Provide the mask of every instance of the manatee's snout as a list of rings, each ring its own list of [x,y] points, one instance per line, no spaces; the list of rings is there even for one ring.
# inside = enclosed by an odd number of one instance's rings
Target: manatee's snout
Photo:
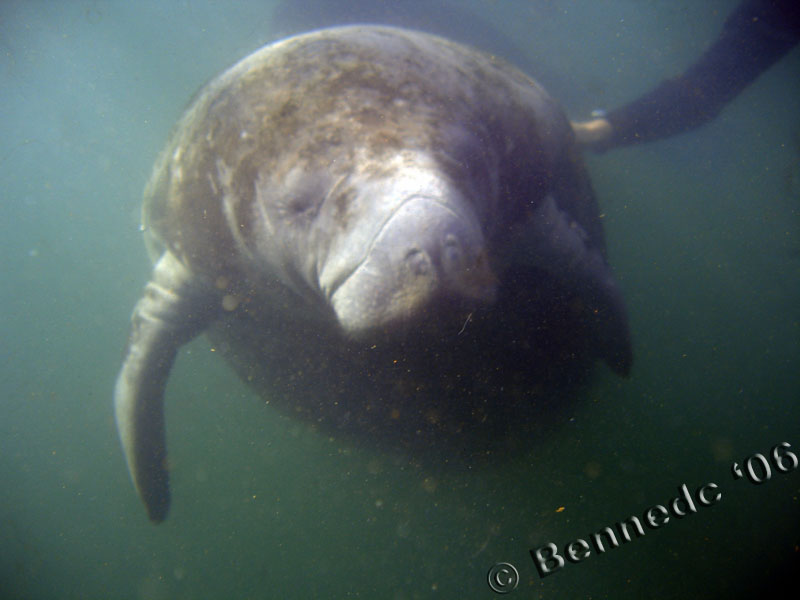
[[[404,202],[379,228],[362,261],[331,295],[331,303],[341,326],[350,336],[361,337],[376,329],[391,329],[393,324],[405,323],[436,314],[441,307],[455,304],[468,308],[494,301],[497,282],[488,263],[483,234],[473,214],[435,198],[424,196],[413,196]]]

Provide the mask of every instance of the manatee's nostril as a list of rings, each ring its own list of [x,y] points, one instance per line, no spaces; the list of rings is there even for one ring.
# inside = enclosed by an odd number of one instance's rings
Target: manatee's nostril
[[[442,264],[445,271],[451,273],[458,270],[462,266],[463,260],[463,252],[460,244],[453,234],[448,234],[445,239],[442,249]]]
[[[411,271],[414,275],[421,276],[429,274],[431,269],[430,260],[427,254],[420,249],[415,247],[410,249],[406,254],[405,259],[406,263]]]

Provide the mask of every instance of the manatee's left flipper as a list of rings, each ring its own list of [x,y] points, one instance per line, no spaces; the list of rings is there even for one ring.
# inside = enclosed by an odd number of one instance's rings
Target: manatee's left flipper
[[[170,497],[166,464],[166,449],[163,406],[163,398],[167,380],[179,347],[203,331],[216,315],[215,307],[219,305],[204,286],[199,285],[187,268],[169,252],[165,252],[154,268],[151,280],[133,312],[131,330],[123,364],[115,385],[114,401],[117,426],[132,479],[152,521],[162,522],[168,513]]]
[[[587,244],[588,236],[580,225],[559,209],[553,196],[547,196],[529,221],[524,244],[527,251],[529,262],[551,274],[566,287],[574,290],[583,302],[602,358],[619,375],[629,375],[633,359],[630,335],[626,310],[622,294],[600,249]]]

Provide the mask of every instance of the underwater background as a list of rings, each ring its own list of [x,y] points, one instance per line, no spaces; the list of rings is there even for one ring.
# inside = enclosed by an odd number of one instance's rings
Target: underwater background
[[[586,156],[604,218],[610,260],[627,299],[636,359],[629,380],[598,366],[592,385],[557,413],[525,449],[476,466],[419,464],[368,441],[331,435],[277,412],[237,378],[204,337],[182,347],[166,393],[173,508],[165,524],[151,526],[131,484],[115,429],[111,398],[133,307],[151,271],[139,229],[141,193],[157,155],[191,96],[210,78],[268,41],[325,24],[369,20],[429,29],[501,54],[537,78],[575,119],[627,102],[692,63],[715,38],[736,1],[591,0],[347,2],[4,2],[0,4],[0,248],[0,598],[475,598],[497,597],[486,582],[489,568],[502,561],[515,565],[521,581],[508,598],[749,598],[792,576],[800,564],[800,468],[756,484],[732,476],[731,467],[784,441],[800,452],[800,53],[796,48],[702,128],[661,142]],[[711,481],[718,484],[721,500],[608,551],[540,578],[529,551],[553,542],[563,556],[566,544],[676,498],[683,483],[692,492]]]

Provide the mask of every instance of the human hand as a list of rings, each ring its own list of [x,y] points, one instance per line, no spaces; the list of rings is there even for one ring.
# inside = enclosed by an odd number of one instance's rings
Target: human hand
[[[610,122],[606,118],[599,117],[588,121],[572,122],[571,123],[578,144],[584,146],[588,146],[604,142],[610,139],[612,134],[612,127]]]

